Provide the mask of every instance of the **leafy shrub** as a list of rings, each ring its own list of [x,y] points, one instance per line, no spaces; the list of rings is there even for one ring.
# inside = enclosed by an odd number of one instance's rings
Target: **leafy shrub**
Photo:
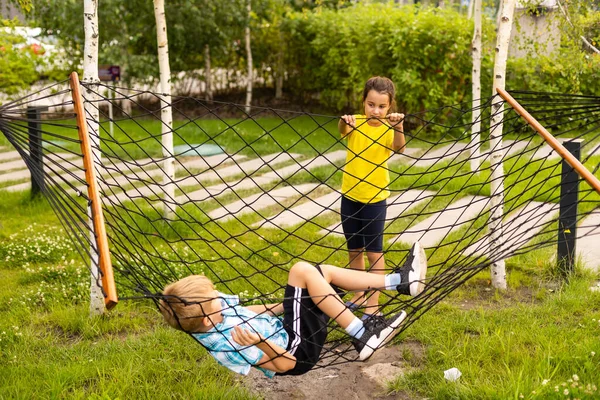
[[[36,69],[40,62],[37,47],[25,46],[25,39],[11,31],[11,27],[15,25],[16,21],[0,20],[0,90],[5,93],[10,94],[16,93],[20,90],[29,86],[40,77]]]
[[[507,67],[507,88],[511,89],[550,92],[596,95],[600,94],[600,55],[583,52],[576,49],[563,47],[554,54],[546,56],[516,59],[509,60]]]
[[[401,112],[415,113],[471,100],[472,68],[471,44],[474,24],[463,15],[452,10],[411,6],[399,7],[392,4],[358,4],[338,11],[319,9],[309,12],[289,14],[284,26],[288,36],[287,70],[288,74],[287,90],[305,101],[317,99],[324,108],[331,111],[349,110],[356,111],[360,109],[360,97],[364,82],[372,75],[390,76],[398,88],[397,101]],[[507,60],[507,89],[590,94],[600,93],[600,80],[598,75],[600,56],[583,50],[579,36],[572,37],[564,33],[560,49],[552,55]],[[481,82],[482,98],[491,94],[495,39],[494,22],[486,18],[483,22],[483,52]],[[600,29],[600,13],[594,12],[582,19],[583,29],[597,45]]]
[[[371,4],[352,7],[338,11],[326,10],[310,13],[297,13],[290,16],[286,26],[289,36],[289,83],[295,92],[317,96],[322,105],[330,109],[357,109],[360,103],[360,95],[365,82],[370,76],[381,75],[390,77],[398,87],[397,102],[400,110],[412,113],[466,100],[471,94],[471,42],[473,34],[473,24],[464,16],[454,11],[434,8],[397,7],[391,4]],[[491,49],[487,45],[482,70],[490,72],[482,75],[482,87],[489,87],[491,70]],[[484,33],[484,42],[490,37],[489,30]]]

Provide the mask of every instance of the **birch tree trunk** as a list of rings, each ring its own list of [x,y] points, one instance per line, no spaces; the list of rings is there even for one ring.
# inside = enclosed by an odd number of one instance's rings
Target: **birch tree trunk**
[[[490,130],[490,145],[492,174],[491,179],[491,207],[489,227],[491,232],[490,241],[492,254],[501,255],[503,242],[502,236],[503,222],[503,181],[504,177],[502,161],[504,157],[502,146],[503,116],[503,101],[496,99],[491,108],[492,116]],[[505,88],[506,66],[516,0],[502,0],[500,22],[498,29],[493,78],[493,95],[497,95],[496,88]],[[506,289],[506,273],[504,260],[499,260],[492,263],[491,268],[491,279],[493,287],[500,289]]]
[[[164,161],[163,164],[163,215],[168,219],[176,209],[174,202],[175,198],[174,193],[174,169],[172,121],[171,94],[171,77],[169,61],[167,31],[165,11],[164,10],[164,0],[154,0],[154,7],[156,23],[159,70],[160,78],[161,118],[162,148]]]
[[[125,98],[120,101],[120,111],[126,116],[131,116],[132,112],[132,101]],[[120,67],[121,80],[119,82],[119,86],[125,86],[129,89],[129,84],[125,85],[125,81],[123,79],[124,76],[126,76],[128,69],[127,65],[127,61],[125,64]],[[125,59],[128,56],[124,56]],[[119,97],[125,97],[124,95]]]
[[[481,0],[471,0],[474,4],[474,34],[472,44],[472,57],[473,61],[472,76],[472,122],[471,145],[470,165],[472,173],[478,171],[480,166],[480,149],[481,111],[480,107],[481,89],[480,76],[482,52],[482,36],[481,13]]]
[[[205,71],[206,99],[210,102],[212,102],[213,98],[212,85],[211,62],[210,47],[207,43],[204,48],[205,64]]]
[[[245,107],[245,112],[249,115],[251,108],[252,94],[253,78],[253,66],[251,46],[250,30],[251,12],[251,0],[247,0],[247,24],[245,28],[245,44],[247,56],[247,70],[248,68],[247,77],[246,102]]]
[[[99,46],[98,5],[98,0],[84,0],[84,38],[83,77],[82,82],[86,83],[83,89],[85,96],[84,106],[87,116],[87,125],[97,177],[103,172],[101,167],[102,163],[100,148],[99,125],[99,110],[96,105],[99,99],[97,94],[99,81],[98,74],[98,50]],[[91,273],[90,292],[90,317],[103,314],[105,309],[99,270],[99,256],[96,244],[96,236],[93,227],[93,218],[91,209],[88,204],[88,219],[90,228],[90,269]]]
[[[280,45],[279,50],[277,56],[277,66],[275,86],[275,99],[282,99],[282,93],[284,74],[284,49],[283,51],[284,42],[283,35],[280,31]]]

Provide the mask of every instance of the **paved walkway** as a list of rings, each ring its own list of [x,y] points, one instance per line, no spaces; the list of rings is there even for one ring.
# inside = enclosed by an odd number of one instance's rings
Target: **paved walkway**
[[[596,144],[598,145],[592,146],[588,146],[584,147],[584,152],[587,157],[594,156],[600,156],[600,143]]]
[[[165,183],[163,181],[165,175],[160,165],[153,162],[150,169],[123,171],[102,183],[102,191],[104,195],[104,200],[110,203],[116,203],[128,200],[163,195]],[[197,180],[192,181],[187,174],[190,170],[200,169],[205,171],[199,172],[197,176],[201,176],[206,173],[212,173],[215,168],[225,169],[233,162],[243,161],[247,157],[241,156],[235,156],[231,157],[222,153],[214,156],[182,160],[175,163],[175,174],[186,173],[186,175],[176,178],[172,181],[181,187],[200,184]],[[137,187],[129,188],[132,184],[134,185],[144,183]],[[239,169],[235,164],[234,168]]]
[[[133,182],[138,182],[143,181],[150,182],[154,182],[163,175],[162,170],[152,158],[147,158],[133,161],[126,160],[124,161],[105,159],[103,173],[104,180],[100,185],[105,194],[110,193],[119,192],[125,187]],[[221,154],[209,157],[182,159],[183,164],[176,162],[175,167],[176,173],[189,170],[214,167],[219,166],[233,160],[239,161],[245,158],[244,156],[234,156],[233,159],[226,155]],[[70,183],[85,179],[85,174],[81,166],[62,162],[53,166],[51,174],[57,183]],[[28,190],[31,186],[31,181],[3,188],[1,190],[13,191]],[[84,185],[79,185],[76,190],[85,191],[87,186]],[[29,175],[29,170],[23,170],[18,173]],[[65,173],[65,170],[70,170],[70,173]]]
[[[14,150],[15,151],[8,151],[0,153],[0,162],[3,162],[21,158],[21,157],[18,151]],[[3,150],[6,147],[2,147]]]
[[[429,201],[435,196],[435,192],[422,190],[408,190],[399,195],[392,196],[387,200],[386,220],[386,224],[392,222],[401,216],[406,211],[410,209],[415,212],[419,210],[414,208]],[[320,235],[324,236],[329,234],[339,236],[343,236],[343,228],[342,230],[341,220],[318,232]]]
[[[554,203],[544,203],[531,201],[523,207],[510,214],[504,219],[503,230],[503,237],[506,238],[502,245],[502,254],[510,254],[526,245],[529,241],[551,222],[557,219],[559,205]],[[489,232],[469,247],[462,253],[468,256],[484,256],[490,253],[489,236]]]
[[[263,192],[251,195],[242,199],[229,204],[210,212],[208,217],[220,222],[225,222],[231,219],[240,217],[243,215],[255,212],[261,215],[260,211],[266,208],[282,203],[286,201],[295,199],[308,193],[313,192],[318,185],[314,183],[303,184],[273,189],[268,192]]]
[[[224,183],[216,185],[179,196],[175,201],[179,204],[183,204],[194,201],[195,202],[203,201],[215,196],[219,196],[234,191],[254,189],[282,181],[300,173],[306,172],[316,168],[331,165],[335,165],[335,163],[345,159],[346,151],[335,151],[337,152],[328,153],[281,168],[275,169],[270,165],[267,166],[273,170],[260,175],[250,177],[246,177],[236,181]]]
[[[258,228],[264,227],[278,229],[294,226],[306,222],[312,223],[312,219],[322,216],[330,212],[339,211],[341,194],[336,190],[325,195],[315,198],[307,197],[301,205],[285,210],[275,216],[256,223],[253,227]],[[323,185],[323,188],[329,189],[329,188]]]
[[[418,160],[415,161],[413,165],[416,167],[428,167],[438,163],[448,162],[456,159],[462,156],[467,158],[468,152],[466,151],[468,144],[457,142],[452,143],[452,144],[440,146],[435,146],[429,149],[420,155]]]
[[[346,150],[341,150],[280,167],[284,163],[301,158],[294,154],[278,153],[248,160],[241,156],[230,158],[224,154],[203,158],[186,158],[183,164],[176,163],[178,177],[172,182],[182,189],[208,185],[212,182],[222,182],[178,195],[174,201],[180,204],[199,202],[229,193],[263,188],[286,180],[299,173],[310,173],[316,168],[338,164],[346,159]],[[245,214],[255,212],[264,218],[252,226],[256,228],[291,228],[315,218],[339,211],[340,193],[324,185],[308,183],[288,186],[277,186],[272,190],[246,196],[210,212],[208,216],[220,222],[225,222]],[[465,196],[407,229],[401,234],[391,238],[388,243],[402,242],[408,244],[418,240],[427,248],[435,247],[452,231],[471,226],[476,218],[489,207],[489,198],[480,196]],[[126,201],[138,198],[159,197],[164,193],[163,172],[152,159],[120,161],[105,166],[102,190],[107,194],[104,199],[109,203]],[[501,254],[511,254],[527,245],[544,227],[556,220],[559,205],[531,202],[505,217],[502,236],[506,238]],[[471,149],[464,142],[435,147],[425,152],[421,149],[407,149],[406,153],[393,155],[389,165],[411,165],[423,167],[467,157]],[[582,259],[590,268],[600,269],[600,207],[579,224],[577,249]],[[390,223],[410,211],[411,215],[419,212],[416,207],[424,208],[436,195],[435,191],[409,190],[388,198],[387,216]],[[30,174],[17,151],[0,151],[0,182],[27,179]],[[83,177],[83,172],[76,170],[77,166],[51,155],[54,165],[53,172],[67,182],[75,182]],[[491,252],[487,233],[464,250],[463,254],[474,257],[484,257]],[[503,141],[505,159],[524,151],[530,145],[526,142]],[[544,145],[523,155],[532,158],[556,159],[560,156],[548,146]],[[319,231],[320,235],[343,236],[341,224],[337,222]],[[273,206],[298,201],[274,216],[262,215],[261,211]],[[31,186],[30,181],[0,189],[9,191],[26,190]],[[600,153],[600,144],[584,149],[586,155]],[[482,151],[481,162],[489,161],[490,151]],[[133,182],[145,182],[138,188],[126,188]],[[61,153],[60,156],[74,160],[76,156]],[[193,176],[188,175],[190,170],[196,171]],[[314,196],[317,191],[323,195]]]
[[[578,228],[577,235],[578,239],[576,245],[576,252],[581,257],[581,261],[588,267],[596,271],[600,271],[600,208],[598,208],[581,222]]]
[[[489,198],[481,196],[466,196],[454,202],[443,210],[432,215],[426,219],[408,228],[401,234],[390,239],[390,244],[401,242],[410,244],[418,240],[425,248],[434,247],[452,230],[456,230],[466,227],[472,226],[475,220],[489,204]]]
[[[30,177],[30,174],[24,159],[20,158],[18,159],[0,163],[0,171],[3,172],[0,176],[0,182],[6,182],[20,180]],[[45,161],[46,165],[53,165],[47,162],[63,165],[69,169],[77,168],[72,165],[73,161],[81,159],[76,155],[68,153],[56,153],[51,155],[44,155],[52,161]],[[64,161],[71,161],[71,163],[67,163]]]

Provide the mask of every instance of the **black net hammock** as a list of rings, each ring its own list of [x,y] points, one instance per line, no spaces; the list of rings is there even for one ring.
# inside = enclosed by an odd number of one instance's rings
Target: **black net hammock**
[[[339,117],[232,104],[189,97],[165,97],[159,93],[104,85],[78,84],[72,89],[67,81],[0,106],[0,130],[26,163],[34,183],[40,187],[107,298],[112,276],[120,299],[147,299],[159,305],[165,285],[190,275],[206,275],[221,293],[237,295],[242,305],[281,303],[290,268],[299,261],[345,267],[349,265],[347,242],[342,229],[340,211],[342,179],[348,154],[347,142],[338,132]],[[429,266],[422,293],[414,297],[387,290],[380,291],[379,308],[386,317],[404,310],[407,315],[400,328],[402,332],[465,281],[493,265],[514,256],[556,246],[565,155],[549,146],[516,110],[498,95],[480,100],[479,108],[468,102],[426,111],[408,110],[404,122],[406,145],[404,153],[393,153],[381,167],[388,169],[390,180],[383,243],[386,271],[402,266],[414,241],[425,247]],[[600,240],[600,196],[592,183],[600,174],[600,97],[511,91],[510,95],[562,145],[579,144],[577,155],[589,177],[579,180],[578,199],[567,207],[577,226],[576,240]],[[347,333],[331,320],[317,368],[359,359]],[[13,185],[3,190],[24,190],[32,185],[27,176],[15,175]],[[167,106],[172,109],[172,128],[160,118]],[[501,140],[490,141],[490,131],[501,131]],[[86,170],[95,169],[95,182],[86,179]],[[101,268],[103,256],[112,266],[112,271]],[[90,140],[78,136],[86,124]],[[174,145],[171,151],[165,142],[171,134]],[[88,141],[92,154],[83,158]],[[354,293],[346,293],[342,301],[348,301]],[[179,299],[187,305],[197,300]],[[99,244],[105,230],[106,244]],[[85,112],[76,107],[85,103]],[[360,121],[354,134],[360,134]]]

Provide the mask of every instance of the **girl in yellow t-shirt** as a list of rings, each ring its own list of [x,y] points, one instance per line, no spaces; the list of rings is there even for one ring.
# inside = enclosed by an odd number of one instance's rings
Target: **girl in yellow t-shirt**
[[[349,252],[349,264],[352,269],[365,270],[363,253],[366,252],[371,272],[384,274],[385,264],[383,253],[383,233],[386,216],[386,200],[390,193],[388,187],[390,180],[387,161],[393,152],[403,152],[405,148],[405,139],[403,131],[404,114],[392,112],[395,107],[395,85],[390,79],[383,77],[372,77],[366,82],[363,92],[364,115],[343,115],[337,125],[342,138],[348,138],[348,151],[343,175],[341,213],[342,224]],[[364,292],[356,293],[354,297],[346,303],[349,308],[358,309],[366,300],[365,318],[377,312],[379,293],[375,291],[368,296]]]

